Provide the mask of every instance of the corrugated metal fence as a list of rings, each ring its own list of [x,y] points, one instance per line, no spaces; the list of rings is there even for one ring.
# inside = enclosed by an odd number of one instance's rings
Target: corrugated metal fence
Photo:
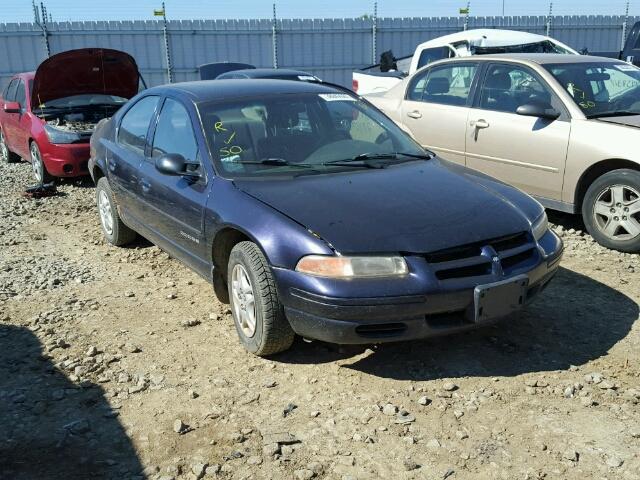
[[[329,81],[350,85],[351,71],[373,63],[374,54],[391,49],[397,57],[411,54],[418,43],[463,29],[464,19],[456,17],[432,18],[378,18],[375,30],[371,19],[200,20],[168,22],[168,41],[173,81],[197,80],[197,68],[200,64],[222,61],[239,61],[270,68],[276,59],[278,66],[307,70]],[[166,83],[168,78],[165,46],[161,21],[120,21],[102,22],[87,21],[83,22],[55,22],[47,25],[47,42],[43,30],[35,23],[0,23],[0,87],[4,86],[11,75],[18,72],[34,70],[47,54],[47,44],[51,54],[82,47],[102,47],[123,50],[134,56],[149,86]],[[549,28],[550,35],[577,49],[588,48],[590,52],[618,52],[621,46],[624,16],[522,16],[518,17],[470,17],[469,28],[503,28],[545,34]],[[627,22],[629,29],[640,17],[628,17]]]

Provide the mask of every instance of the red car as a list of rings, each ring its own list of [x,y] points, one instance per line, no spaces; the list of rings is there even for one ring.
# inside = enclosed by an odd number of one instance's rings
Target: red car
[[[117,50],[90,48],[67,51],[53,56],[41,63],[36,72],[22,73],[13,77],[5,89],[0,100],[0,160],[7,162],[23,159],[31,162],[34,175],[38,183],[50,182],[55,177],[74,177],[88,174],[89,144],[90,137],[99,120],[111,117],[127,100],[137,94],[141,78],[135,60],[128,54]]]

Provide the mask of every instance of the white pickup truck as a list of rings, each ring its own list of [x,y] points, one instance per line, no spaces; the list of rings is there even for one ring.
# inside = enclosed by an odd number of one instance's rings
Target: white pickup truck
[[[418,45],[413,55],[395,60],[395,64],[391,69],[388,61],[385,66],[377,65],[353,72],[352,89],[360,95],[386,91],[401,81],[405,76],[410,75],[422,67],[434,61],[446,58],[499,53],[550,53],[579,54],[574,49],[550,37],[518,31],[493,29],[473,29],[436,38]]]

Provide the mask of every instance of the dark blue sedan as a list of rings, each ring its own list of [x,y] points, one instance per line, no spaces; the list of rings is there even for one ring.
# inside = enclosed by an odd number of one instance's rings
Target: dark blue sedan
[[[472,170],[439,159],[424,150],[382,113],[357,96],[330,85],[278,80],[219,80],[177,84],[149,89],[136,96],[110,120],[100,124],[92,138],[90,172],[97,185],[97,204],[105,238],[114,245],[127,244],[139,232],[211,282],[220,301],[230,302],[238,334],[247,351],[265,356],[289,349],[295,335],[337,343],[373,343],[421,338],[474,328],[502,318],[526,304],[545,287],[559,267],[563,242],[549,229],[543,207],[521,191]]]

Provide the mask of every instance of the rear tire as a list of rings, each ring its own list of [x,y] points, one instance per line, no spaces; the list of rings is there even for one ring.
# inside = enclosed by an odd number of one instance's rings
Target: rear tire
[[[607,173],[598,178],[589,186],[582,203],[582,210],[583,220],[588,231],[598,243],[608,248],[631,253],[640,252],[640,171],[628,169],[619,169]]]
[[[13,163],[19,161],[20,157],[16,154],[10,151],[6,142],[3,131],[0,128],[0,161],[4,163]]]
[[[41,185],[54,181],[54,177],[50,175],[46,168],[39,149],[37,144],[34,140],[30,145],[30,152],[33,175],[37,183]]]
[[[117,207],[113,194],[108,181],[106,177],[102,177],[97,181],[96,192],[96,200],[102,229],[105,239],[111,244],[115,246],[122,246],[132,242],[137,237],[137,233],[125,225],[118,214]]]
[[[248,241],[238,243],[232,250],[228,264],[228,285],[231,308],[237,332],[241,342],[247,351],[259,356],[266,356],[278,353],[289,349],[294,341],[295,335],[285,316],[283,307],[279,300],[274,280],[268,262],[256,244]]]

